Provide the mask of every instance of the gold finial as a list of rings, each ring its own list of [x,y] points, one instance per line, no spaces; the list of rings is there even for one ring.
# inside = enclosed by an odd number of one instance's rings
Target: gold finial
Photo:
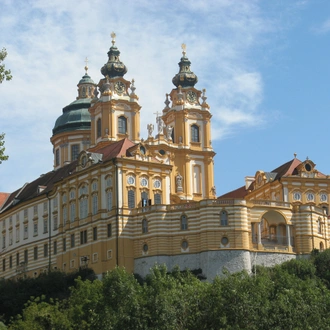
[[[184,57],[186,54],[186,44],[184,43],[182,43],[181,47],[182,49],[182,53]]]
[[[294,153],[294,158],[298,157],[297,156],[297,153]]]
[[[111,34],[112,42],[113,46],[115,43],[116,34],[113,32]]]
[[[86,56],[85,61],[85,65],[84,69],[85,69],[87,75],[88,67],[88,59]]]

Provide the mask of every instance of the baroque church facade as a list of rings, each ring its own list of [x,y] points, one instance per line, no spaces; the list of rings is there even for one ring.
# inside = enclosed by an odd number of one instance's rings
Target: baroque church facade
[[[270,266],[290,259],[309,255],[313,249],[327,249],[330,243],[328,212],[330,177],[319,172],[312,160],[299,161],[296,157],[270,172],[258,170],[254,176],[246,176],[244,186],[217,198],[214,183],[214,151],[211,144],[211,113],[204,90],[195,89],[198,78],[191,70],[184,46],[178,72],[173,79],[174,88],[166,96],[165,107],[157,117],[156,125],[148,124],[148,139],[140,138],[140,107],[133,82],[124,79],[127,69],[120,56],[113,33],[107,63],[101,69],[102,77],[97,85],[86,72],[78,84],[78,98],[66,107],[55,123],[51,140],[54,152],[54,169],[11,193],[0,193],[0,227],[1,231],[0,262],[1,277],[37,276],[41,273],[57,269],[67,272],[74,271],[81,267],[91,267],[99,276],[119,265],[144,277],[155,263],[164,264],[170,269],[177,265],[182,269],[200,270],[209,280],[222,273],[225,268],[231,272],[243,270],[251,271],[255,264]]]

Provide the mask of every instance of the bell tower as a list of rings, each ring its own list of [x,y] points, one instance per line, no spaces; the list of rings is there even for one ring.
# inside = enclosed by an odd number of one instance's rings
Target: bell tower
[[[99,144],[103,144],[118,141],[122,139],[127,138],[137,143],[140,139],[140,110],[141,106],[138,103],[138,97],[135,93],[134,79],[130,82],[123,78],[127,71],[127,69],[123,62],[120,61],[120,52],[115,44],[116,35],[112,32],[112,45],[108,53],[108,62],[101,68],[101,72],[104,78],[100,80],[98,87],[100,94],[98,98],[98,91],[96,91],[89,110],[91,115],[91,146],[92,148]]]
[[[214,176],[213,159],[215,155],[211,143],[211,117],[210,108],[206,101],[206,89],[200,90],[195,88],[198,78],[190,69],[191,63],[186,55],[186,45],[182,44],[183,55],[179,63],[179,71],[172,80],[175,87],[169,94],[166,94],[165,107],[162,112],[162,116],[157,117],[158,127],[163,124],[165,134],[158,134],[158,144],[164,144],[163,150],[170,154],[170,159],[173,166],[171,184],[171,190],[172,202],[207,199],[215,197]],[[160,132],[163,128],[158,128]]]

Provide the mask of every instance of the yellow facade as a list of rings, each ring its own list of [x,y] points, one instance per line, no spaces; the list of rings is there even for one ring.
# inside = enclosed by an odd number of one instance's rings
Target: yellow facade
[[[174,88],[167,96],[165,107],[156,119],[156,124],[148,124],[148,139],[142,140],[140,136],[140,107],[133,82],[123,78],[127,70],[121,61],[114,37],[108,55],[108,61],[101,70],[104,77],[96,85],[86,73],[79,83],[77,99],[65,108],[55,124],[51,141],[54,151],[54,170],[10,194],[0,209],[1,247],[1,276],[7,278],[21,276],[37,276],[42,272],[57,269],[69,272],[85,266],[92,267],[99,276],[118,265],[144,276],[155,263],[166,263],[169,269],[178,264],[181,268],[200,269],[209,279],[221,273],[225,267],[230,271],[249,270],[256,264],[271,265],[309,254],[314,249],[322,250],[329,247],[329,232],[328,209],[330,186],[329,177],[318,172],[312,160],[301,161],[296,158],[270,172],[258,170],[254,176],[246,177],[244,186],[220,197],[216,196],[214,182],[214,151],[211,144],[211,111],[206,101],[205,90],[196,90],[197,77],[190,69],[190,63],[183,48],[179,72],[173,79]]]

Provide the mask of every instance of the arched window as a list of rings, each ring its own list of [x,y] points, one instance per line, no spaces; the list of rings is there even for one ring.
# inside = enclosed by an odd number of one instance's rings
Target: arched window
[[[142,233],[148,233],[148,223],[146,219],[143,219],[142,222]]]
[[[126,134],[127,132],[127,121],[126,117],[122,116],[121,116],[119,117],[118,118],[118,133],[122,134]]]
[[[186,215],[182,215],[181,218],[181,230],[187,230],[188,228],[188,222],[187,217]]]
[[[324,251],[324,247],[323,242],[320,242],[320,249],[319,247],[320,252],[323,252]]]
[[[100,117],[97,121],[97,138],[101,137],[101,120]]]
[[[131,208],[135,208],[135,191],[133,190],[129,190],[128,193],[128,207]]]
[[[220,214],[220,222],[221,226],[228,226],[228,213],[225,211],[221,211]]]
[[[191,127],[191,141],[194,142],[199,142],[199,127],[195,124],[194,123]]]

